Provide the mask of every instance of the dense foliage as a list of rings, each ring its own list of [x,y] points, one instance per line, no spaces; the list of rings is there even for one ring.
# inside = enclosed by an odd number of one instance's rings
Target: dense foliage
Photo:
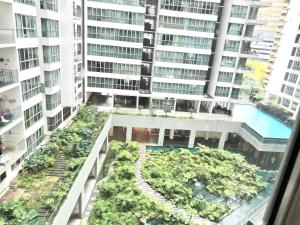
[[[71,125],[63,129],[58,129],[51,137],[49,142],[31,155],[24,163],[22,172],[18,177],[16,181],[16,188],[25,191],[21,196],[11,203],[4,203],[0,204],[0,222],[9,220],[11,224],[39,224],[37,220],[27,221],[31,214],[32,219],[40,207],[47,208],[51,212],[58,208],[64,198],[67,194],[79,170],[92,148],[106,120],[107,115],[98,113],[94,107],[83,107],[74,118]],[[51,172],[46,171],[59,166],[63,158],[63,170],[61,176],[55,175],[51,176]],[[28,216],[26,217],[15,212],[27,212]]]
[[[89,219],[89,224],[94,225],[105,225],[109,224],[120,225],[139,225],[142,218],[146,219],[153,218],[157,219],[157,224],[164,225],[177,225],[186,224],[178,216],[170,214],[164,207],[164,206],[157,203],[142,194],[135,184],[135,170],[134,165],[138,157],[138,144],[135,142],[130,142],[124,143],[116,141],[113,141],[110,146],[109,152],[115,157],[113,164],[113,172],[107,182],[100,181],[98,185],[99,191],[92,213]]]
[[[265,185],[256,174],[258,167],[248,164],[245,159],[241,155],[228,152],[224,150],[203,148],[193,152],[183,149],[180,151],[153,151],[148,153],[146,162],[143,167],[143,177],[154,189],[164,195],[176,205],[192,212],[196,212],[200,216],[216,222],[220,220],[230,209],[227,204],[227,200],[232,199],[242,199],[249,200],[258,194],[265,186]],[[217,201],[209,201],[203,196],[194,196],[194,191],[195,185],[200,182],[203,187],[205,192],[216,197],[221,197],[225,200],[219,204]]]

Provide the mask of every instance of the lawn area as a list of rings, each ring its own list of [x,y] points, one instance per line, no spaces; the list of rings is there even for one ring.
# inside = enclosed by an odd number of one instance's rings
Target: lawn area
[[[204,147],[192,152],[185,149],[178,151],[148,151],[146,160],[143,166],[142,171],[145,181],[149,184],[157,191],[173,202],[177,207],[185,209],[192,214],[195,214],[215,222],[219,222],[224,216],[230,212],[230,203],[238,201],[247,201],[255,197],[258,193],[264,189],[266,185],[257,174],[259,168],[246,162],[243,156],[228,151]]]
[[[151,199],[143,194],[141,192],[136,186],[135,181],[135,169],[134,165],[138,158],[138,152],[139,146],[137,142],[127,142],[125,143],[116,141],[112,141],[108,155],[112,155],[114,159],[112,162],[113,169],[110,178],[105,182],[99,181],[98,186],[99,192],[90,217],[89,222],[90,225],[139,225],[142,218],[148,221],[152,220],[151,224],[168,225],[178,225],[189,224],[185,222],[176,215],[172,215],[166,210],[164,206],[155,202]]]
[[[0,204],[0,225],[5,224],[20,225],[18,224],[35,225],[44,224],[46,221],[50,223],[62,203],[79,171],[90,152],[107,119],[107,114],[98,113],[94,107],[83,107],[75,117],[71,125],[65,128],[57,130],[51,137],[49,142],[31,155],[25,162],[23,166],[23,170],[13,183],[13,187],[10,191],[10,197]]]

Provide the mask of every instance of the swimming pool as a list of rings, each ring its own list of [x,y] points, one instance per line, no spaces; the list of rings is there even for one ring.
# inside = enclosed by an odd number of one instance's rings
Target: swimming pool
[[[291,129],[272,116],[266,113],[259,109],[258,109],[251,105],[240,105],[236,104],[233,110],[233,117],[242,119],[245,123],[263,137],[266,138],[272,138],[289,139],[289,138],[291,134]]]

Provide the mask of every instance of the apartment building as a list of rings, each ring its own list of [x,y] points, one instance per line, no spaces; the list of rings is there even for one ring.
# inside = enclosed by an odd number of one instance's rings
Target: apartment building
[[[265,25],[257,27],[257,35],[260,35],[262,40],[258,43],[258,47],[261,46],[264,48],[257,49],[261,56],[265,56],[267,63],[267,67],[266,76],[264,81],[264,85],[267,85],[270,79],[272,73],[273,67],[274,62],[276,58],[280,40],[282,35],[282,30],[286,21],[286,18],[288,10],[288,5],[291,0],[267,0],[270,4],[270,6],[259,10],[258,17],[257,19],[265,22]]]
[[[250,48],[251,42],[257,39],[253,35],[254,27],[261,22],[256,21],[258,9],[267,5],[259,1],[245,0],[228,0],[224,1],[216,0],[195,1],[191,0],[174,1],[136,0],[88,0],[86,4],[85,22],[86,38],[86,88],[87,96],[91,96],[106,107],[111,107],[116,104],[131,108],[151,108],[162,109],[167,104],[174,111],[187,111],[192,108],[197,112],[203,111],[211,112],[216,102],[229,108],[231,104],[239,100],[241,96],[243,85],[243,74],[252,71],[246,64],[247,59],[255,57]]]
[[[275,61],[268,88],[269,93],[269,97],[274,103],[283,108],[294,114],[293,115],[294,119],[299,109],[300,97],[300,82],[299,78],[300,70],[300,10],[298,6],[299,2],[294,0],[290,2],[289,7],[289,11],[287,17],[287,22],[283,28],[282,37],[280,41],[277,55]]]
[[[81,104],[83,95],[82,80],[82,50],[83,46],[82,37],[82,1],[78,0],[70,1],[44,0],[37,1],[33,0],[2,0],[0,4],[0,77],[1,81],[0,96],[1,125],[0,130],[0,175],[1,179],[0,188],[0,193],[8,187],[9,183],[19,170],[22,160],[44,141],[45,136],[50,134],[56,129],[65,125],[76,114],[77,106]]]

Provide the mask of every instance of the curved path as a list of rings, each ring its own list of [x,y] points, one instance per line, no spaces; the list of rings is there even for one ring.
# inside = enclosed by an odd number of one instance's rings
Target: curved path
[[[188,221],[190,220],[192,223],[197,224],[213,225],[216,224],[200,217],[196,216],[191,217],[191,216],[186,210],[178,208],[170,201],[163,196],[157,192],[148,184],[143,180],[141,169],[144,162],[146,158],[146,154],[145,145],[140,145],[139,158],[136,163],[135,166],[136,183],[137,187],[141,189],[143,193],[149,196],[159,202],[163,204],[173,213],[178,214]]]

